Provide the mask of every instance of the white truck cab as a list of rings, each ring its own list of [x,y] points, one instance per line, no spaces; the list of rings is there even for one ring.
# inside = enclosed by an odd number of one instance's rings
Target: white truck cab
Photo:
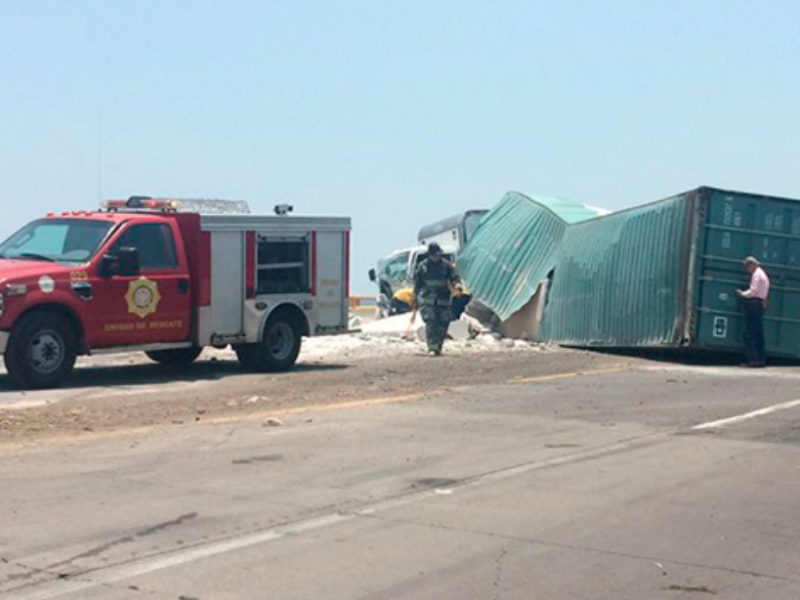
[[[398,290],[408,287],[413,287],[416,270],[420,263],[428,257],[428,245],[419,245],[413,247],[397,250],[380,260],[376,269],[370,269],[369,276],[371,281],[378,284],[379,289],[377,298],[378,312],[378,318],[385,318],[389,313],[392,297]],[[445,260],[453,261],[455,256],[455,249],[448,246],[443,246]]]

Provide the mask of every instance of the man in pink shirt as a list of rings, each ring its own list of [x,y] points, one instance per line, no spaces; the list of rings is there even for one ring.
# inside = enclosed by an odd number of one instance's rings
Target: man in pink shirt
[[[750,285],[748,289],[738,291],[739,296],[744,299],[745,319],[745,328],[744,339],[746,362],[742,366],[757,368],[766,367],[766,362],[764,332],[763,320],[770,287],[770,280],[755,257],[749,256],[744,261],[745,270],[751,275]]]

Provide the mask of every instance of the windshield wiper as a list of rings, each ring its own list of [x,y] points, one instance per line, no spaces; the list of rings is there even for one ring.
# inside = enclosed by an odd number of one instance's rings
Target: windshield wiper
[[[23,252],[13,258],[20,258],[50,262],[57,262],[57,260],[51,257],[35,253],[27,252]]]

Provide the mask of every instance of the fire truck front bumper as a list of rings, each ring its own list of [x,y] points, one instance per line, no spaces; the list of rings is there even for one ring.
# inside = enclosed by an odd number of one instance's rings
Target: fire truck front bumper
[[[7,347],[8,341],[10,337],[10,332],[0,331],[0,355],[4,354]]]

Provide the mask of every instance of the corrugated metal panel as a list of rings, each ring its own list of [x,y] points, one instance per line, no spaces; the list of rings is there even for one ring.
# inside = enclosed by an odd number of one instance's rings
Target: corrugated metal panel
[[[685,346],[700,349],[741,351],[744,322],[742,305],[736,291],[747,287],[749,280],[741,261],[750,254],[760,258],[773,283],[764,325],[768,355],[800,357],[800,201],[703,188],[665,200],[568,227],[562,239],[542,325],[542,338],[550,342],[580,346],[635,347]]]
[[[528,197],[516,192],[510,192],[481,222],[472,239],[458,257],[459,272],[474,296],[490,307],[504,321],[528,302],[554,265],[561,240],[568,224],[596,216],[599,210],[557,198],[547,197]]]
[[[678,344],[683,336],[685,249],[686,227],[691,195],[682,195],[649,205],[625,211],[571,226],[565,233],[558,257],[542,326],[543,339],[560,344],[618,346],[660,346]]]

